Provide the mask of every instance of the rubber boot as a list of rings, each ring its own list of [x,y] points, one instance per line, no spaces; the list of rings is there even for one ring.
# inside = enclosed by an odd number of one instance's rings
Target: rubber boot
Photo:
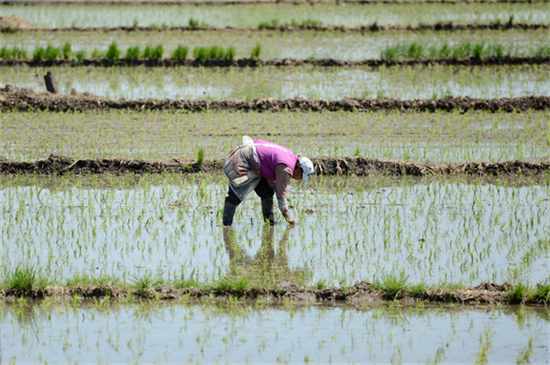
[[[265,221],[267,221],[272,227],[275,223],[275,219],[273,211],[273,197],[269,197],[271,198],[261,198],[262,212],[264,220]]]
[[[222,221],[223,219],[223,226],[231,226],[233,222],[233,220],[237,206],[237,205],[234,204],[226,200],[224,205],[223,214]]]

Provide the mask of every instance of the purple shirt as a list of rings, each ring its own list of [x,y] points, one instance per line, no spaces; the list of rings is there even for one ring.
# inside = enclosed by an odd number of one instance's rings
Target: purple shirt
[[[277,164],[284,164],[289,167],[291,171],[294,171],[298,158],[290,149],[277,144],[260,140],[255,140],[254,142],[257,151],[261,166],[261,175],[265,178],[274,181],[276,181],[275,169]]]

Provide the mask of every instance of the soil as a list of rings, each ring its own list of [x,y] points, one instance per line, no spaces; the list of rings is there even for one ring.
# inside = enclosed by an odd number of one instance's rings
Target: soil
[[[18,30],[42,30],[43,28],[37,26],[21,18],[16,15],[12,15],[10,16],[0,17],[0,32],[6,32]]]
[[[251,68],[267,66],[286,67],[308,66],[321,67],[354,67],[361,66],[378,67],[383,65],[387,67],[398,66],[425,66],[432,65],[455,66],[484,66],[507,65],[548,65],[549,56],[511,56],[495,57],[494,56],[478,58],[473,57],[456,59],[451,58],[435,59],[423,59],[401,60],[392,61],[383,59],[350,60],[328,59],[297,59],[291,58],[264,60],[256,58],[243,58],[231,60],[219,59],[211,59],[203,61],[195,59],[179,60],[163,58],[157,59],[139,59],[135,60],[121,59],[114,61],[103,59],[84,59],[79,61],[68,59],[44,60],[19,60],[4,59],[0,60],[0,67],[26,66],[31,67],[76,67],[80,66],[93,67],[131,67],[135,66],[156,67],[216,67],[221,68],[232,67]]]
[[[365,157],[339,157],[319,156],[311,158],[316,175],[341,176],[370,176],[374,175],[395,176],[426,176],[449,175],[472,176],[541,176],[550,172],[550,162],[536,162],[510,161],[497,163],[481,162],[474,162],[443,164],[418,163],[407,161],[378,160]],[[223,173],[223,160],[205,160],[201,165],[193,161],[176,159],[165,161],[149,161],[138,159],[81,159],[75,160],[69,157],[51,154],[48,159],[31,162],[10,161],[0,156],[0,175],[28,174],[63,175],[70,173],[75,175],[108,173],[118,175],[127,173],[142,174],[146,173],[153,174],[168,172],[185,174],[202,172],[217,173]]]
[[[0,5],[41,5],[46,4],[50,5],[63,4],[78,4],[95,5],[99,4],[118,5],[145,5],[149,4],[158,5],[171,5],[175,4],[188,5],[226,5],[253,4],[286,3],[295,4],[346,3],[371,4],[383,3],[388,4],[405,4],[430,3],[445,4],[468,3],[520,3],[547,2],[550,0],[0,0]]]
[[[536,96],[511,98],[477,99],[466,97],[447,97],[435,100],[431,99],[424,99],[404,100],[396,98],[369,99],[347,98],[340,100],[323,100],[298,98],[282,100],[272,99],[259,99],[251,101],[230,100],[226,101],[196,100],[149,99],[129,100],[125,99],[111,100],[95,96],[88,93],[79,93],[73,90],[71,95],[52,94],[8,85],[4,87],[0,86],[0,110],[5,111],[51,111],[49,112],[126,110],[145,111],[149,110],[198,112],[209,111],[249,111],[268,112],[291,111],[309,112],[314,111],[347,111],[354,112],[399,110],[403,112],[408,111],[428,112],[443,111],[487,111],[524,112],[532,110],[544,111],[550,109],[550,96]]]
[[[416,293],[405,290],[395,295],[389,295],[377,289],[370,283],[361,281],[350,287],[319,289],[305,287],[293,281],[286,280],[276,285],[273,289],[257,288],[247,288],[242,291],[235,290],[201,289],[194,287],[181,288],[164,285],[138,290],[130,289],[113,285],[86,285],[82,284],[68,287],[51,286],[44,289],[0,289],[1,300],[8,301],[24,296],[31,299],[41,299],[46,297],[71,298],[78,296],[85,299],[109,297],[115,300],[124,300],[129,294],[146,299],[177,300],[185,297],[191,300],[205,298],[226,301],[237,296],[240,300],[257,300],[261,298],[271,303],[285,299],[291,299],[295,302],[331,302],[338,301],[356,305],[381,303],[398,299],[404,302],[424,301],[424,302],[480,303],[487,304],[494,303],[515,304],[507,297],[512,285],[508,282],[503,284],[489,283],[483,283],[475,287],[468,287],[464,289],[454,290],[442,288],[429,289]],[[540,298],[535,295],[524,300],[523,304],[531,304],[544,303],[549,298]]]
[[[333,32],[359,32],[364,33],[368,32],[391,31],[458,31],[469,30],[473,31],[486,30],[526,30],[549,29],[549,24],[515,23],[500,23],[496,22],[484,24],[457,24],[450,22],[441,22],[434,24],[407,25],[395,24],[380,25],[376,24],[354,26],[338,25],[302,25],[297,26],[287,25],[260,27],[237,27],[227,26],[223,27],[211,26],[172,26],[168,27],[134,26],[98,27],[73,27],[51,28],[41,28],[36,26],[28,27],[20,27],[14,22],[10,22],[5,26],[0,17],[0,31],[10,32],[21,31],[66,32],[112,32],[117,31],[136,32],[140,31],[149,32],[156,31],[160,32],[177,31],[183,32],[196,31],[274,31],[285,32],[306,31]]]

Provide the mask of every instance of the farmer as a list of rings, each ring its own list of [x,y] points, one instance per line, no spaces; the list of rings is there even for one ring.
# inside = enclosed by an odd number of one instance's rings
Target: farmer
[[[290,149],[277,144],[260,140],[253,141],[250,137],[244,136],[242,145],[230,152],[225,159],[224,171],[229,179],[229,187],[223,210],[223,226],[232,226],[236,208],[253,189],[261,199],[263,218],[273,225],[275,221],[273,210],[273,194],[276,193],[279,208],[283,216],[289,224],[294,225],[295,221],[290,217],[286,198],[288,185],[291,179],[301,179],[305,184],[314,170],[311,160],[305,157],[296,156]]]

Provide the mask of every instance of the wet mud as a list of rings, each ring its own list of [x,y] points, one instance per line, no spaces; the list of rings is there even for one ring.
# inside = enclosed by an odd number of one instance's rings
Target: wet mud
[[[389,295],[385,292],[376,288],[373,284],[361,281],[350,287],[336,287],[321,289],[305,287],[295,281],[285,280],[276,285],[273,289],[259,288],[246,288],[242,290],[221,290],[213,288],[203,289],[192,287],[181,288],[164,285],[137,290],[113,285],[88,285],[82,284],[68,287],[50,286],[44,289],[0,289],[0,299],[9,302],[20,297],[26,297],[32,299],[40,299],[48,297],[53,297],[70,299],[77,296],[87,299],[108,297],[115,300],[124,300],[130,295],[146,299],[175,300],[181,299],[194,300],[206,299],[224,302],[234,298],[241,300],[262,300],[266,303],[274,303],[289,299],[297,303],[328,302],[343,302],[356,305],[367,304],[376,304],[400,299],[403,303],[421,301],[428,303],[433,302],[472,304],[489,304],[493,303],[518,304],[518,301],[510,299],[509,294],[513,286],[508,282],[503,284],[489,283],[483,283],[477,286],[454,290],[442,288],[431,289],[415,292],[404,290],[394,295]],[[533,295],[523,300],[522,304],[539,304],[547,302],[548,298]]]
[[[496,163],[484,162],[473,162],[442,164],[420,163],[408,161],[379,160],[366,157],[340,157],[319,156],[311,158],[316,175],[335,176],[371,176],[375,175],[392,176],[439,176],[443,175],[460,176],[540,176],[550,173],[550,162],[509,161]],[[204,161],[200,164],[194,161],[179,159],[164,161],[150,161],[139,159],[75,159],[55,154],[51,154],[48,159],[31,162],[10,161],[0,156],[0,174],[4,175],[27,174],[60,175],[109,174],[120,175],[128,173],[139,174],[148,174],[171,173],[188,174],[202,172],[223,174],[223,160]]]
[[[333,4],[351,3],[360,4],[416,4],[420,3],[431,4],[448,4],[471,3],[532,3],[539,2],[546,3],[550,0],[0,0],[0,5],[59,5],[70,4],[93,5],[174,5],[231,5],[248,4],[252,5],[273,4]]]
[[[113,100],[98,97],[88,93],[80,93],[74,90],[70,95],[53,94],[26,88],[20,88],[10,85],[0,88],[0,110],[7,111],[31,112],[38,111],[62,112],[77,111],[98,111],[121,110],[144,111],[154,110],[159,111],[175,111],[196,112],[215,111],[274,112],[287,111],[298,112],[341,111],[357,112],[378,111],[415,111],[419,112],[452,111],[466,112],[470,111],[511,112],[542,111],[550,109],[550,96],[535,96],[510,98],[478,99],[467,97],[447,97],[440,99],[422,99],[404,100],[397,98],[367,99],[355,98],[347,98],[339,100],[326,100],[297,98],[281,100],[275,99],[258,99],[251,101],[229,100],[224,101],[200,100],[147,99],[129,100],[125,99]]]
[[[510,56],[492,57],[445,58],[398,60],[393,61],[385,59],[343,60],[330,58],[326,59],[299,59],[289,58],[264,60],[256,58],[243,58],[230,60],[222,59],[216,59],[200,60],[196,59],[180,60],[164,58],[156,59],[139,59],[135,60],[121,59],[114,61],[103,59],[85,59],[77,61],[73,59],[39,60],[20,60],[4,59],[0,60],[0,67],[77,67],[81,66],[90,67],[134,67],[138,66],[153,67],[202,67],[225,68],[231,67],[252,68],[268,66],[283,67],[298,67],[302,66],[325,67],[349,67],[366,66],[370,67],[415,66],[439,65],[446,66],[490,66],[513,65],[545,65],[549,63],[549,56]]]
[[[321,24],[311,25],[284,25],[260,27],[207,26],[127,26],[105,27],[75,27],[45,28],[34,25],[14,15],[9,17],[0,17],[0,32],[8,33],[29,31],[34,32],[102,32],[106,33],[119,31],[130,32],[179,32],[212,31],[257,32],[269,31],[288,32],[310,31],[325,32],[361,32],[359,33],[390,31],[406,31],[411,32],[434,31],[443,31],[450,32],[454,31],[511,30],[526,30],[549,29],[549,24],[519,23],[504,23],[496,22],[483,24],[469,23],[462,24],[449,22],[440,22],[433,24],[424,24],[412,25],[392,24],[380,25],[376,23],[356,26],[338,25],[325,25]]]

